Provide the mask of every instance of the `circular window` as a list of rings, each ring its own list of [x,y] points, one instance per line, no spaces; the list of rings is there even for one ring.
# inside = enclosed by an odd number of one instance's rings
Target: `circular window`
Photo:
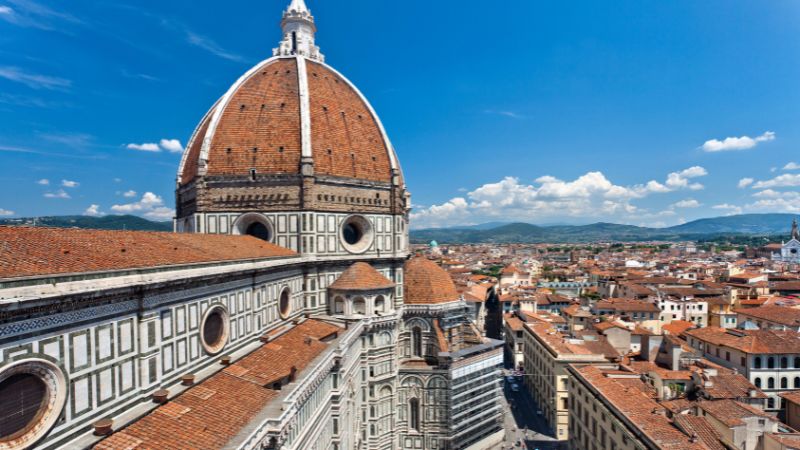
[[[66,381],[59,367],[48,361],[36,359],[14,362],[0,373],[0,448],[24,448],[32,445],[46,434],[58,419],[66,399]]]
[[[227,310],[221,305],[215,305],[210,308],[204,316],[201,325],[202,345],[209,354],[215,354],[220,352],[224,347],[227,342],[229,331],[229,323]]]
[[[246,234],[268,242],[272,239],[271,238],[270,232],[266,225],[260,222],[254,222],[247,227],[245,235]]]
[[[352,253],[363,253],[369,248],[373,240],[373,235],[371,223],[362,216],[354,215],[346,218],[341,227],[341,241],[346,250]]]
[[[232,227],[233,234],[244,235],[249,235],[271,243],[274,236],[273,228],[268,218],[261,214],[257,213],[248,213],[242,215],[237,218]]]
[[[281,318],[286,319],[291,312],[291,295],[290,290],[286,287],[281,293],[279,300],[279,310]]]

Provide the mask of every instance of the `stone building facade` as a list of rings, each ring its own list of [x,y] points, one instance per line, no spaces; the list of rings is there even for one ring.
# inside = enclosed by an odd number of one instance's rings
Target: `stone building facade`
[[[159,233],[0,227],[0,449],[35,448],[161,448],[358,449],[478,449],[490,447],[502,437],[500,406],[502,343],[483,338],[468,315],[468,306],[445,271],[423,257],[408,258],[408,196],[396,154],[374,110],[352,83],[326,64],[314,40],[315,20],[302,0],[293,0],[282,18],[283,37],[273,56],[244,74],[205,114],[186,148],[177,176],[175,233]]]

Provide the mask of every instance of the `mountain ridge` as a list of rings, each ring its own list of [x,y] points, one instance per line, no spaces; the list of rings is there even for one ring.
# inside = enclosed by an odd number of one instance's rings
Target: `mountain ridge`
[[[511,223],[494,228],[440,228],[411,230],[411,243],[425,243],[435,240],[439,243],[548,243],[595,242],[599,241],[692,240],[707,237],[723,235],[770,235],[789,234],[792,220],[798,216],[791,214],[771,213],[769,214],[747,214],[698,219],[684,224],[661,228],[656,228],[601,222],[584,225],[564,225],[542,226],[521,222]]]

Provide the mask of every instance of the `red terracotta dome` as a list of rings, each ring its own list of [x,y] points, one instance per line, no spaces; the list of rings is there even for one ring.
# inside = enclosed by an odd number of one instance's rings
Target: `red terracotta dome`
[[[406,262],[404,268],[404,304],[430,304],[451,302],[459,299],[459,294],[449,273],[432,261],[423,256],[415,256]]]
[[[179,169],[178,180],[180,185],[188,184],[199,176],[251,176],[253,168],[259,175],[284,175],[301,174],[301,159],[313,160],[315,175],[391,183],[394,170],[401,172],[394,151],[379,119],[367,101],[353,84],[325,63],[297,55],[280,55],[261,62],[240,78],[203,118],[189,142]]]

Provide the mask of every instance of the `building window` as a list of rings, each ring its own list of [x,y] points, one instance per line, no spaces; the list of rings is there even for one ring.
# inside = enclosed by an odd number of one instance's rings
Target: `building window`
[[[788,388],[788,378],[786,377],[782,377],[781,380],[780,385],[782,389],[784,389]]]
[[[279,311],[281,318],[286,319],[291,312],[291,293],[288,287],[281,292],[279,303]]]
[[[757,369],[761,369],[762,367],[762,360],[760,356],[758,356],[754,358],[754,368]]]
[[[409,427],[415,431],[419,431],[420,426],[419,422],[420,418],[419,401],[416,397],[409,400]]]
[[[786,357],[782,357],[781,360],[781,368],[785,369],[788,368],[788,358]]]
[[[794,378],[793,387],[796,388],[800,388],[800,377],[796,377]]]
[[[422,337],[421,328],[417,326],[412,329],[412,346],[413,356],[418,357],[422,357]]]
[[[774,398],[770,397],[769,397],[767,401],[767,408],[770,409],[774,409],[775,403]]]
[[[775,364],[774,357],[768,357],[767,362],[767,367],[771,369],[775,367]]]
[[[362,314],[360,315],[366,314],[366,302],[364,298],[362,297],[357,297],[353,302],[353,313],[356,314]]]
[[[214,305],[205,314],[201,322],[201,342],[205,350],[210,354],[217,354],[222,350],[227,342],[229,333],[229,320],[228,312],[224,306],[220,305]]]
[[[769,377],[768,380],[768,389],[774,389],[775,387],[775,380],[773,377]]]
[[[760,377],[756,377],[754,380],[754,384],[757,388],[761,388],[762,382]]]

